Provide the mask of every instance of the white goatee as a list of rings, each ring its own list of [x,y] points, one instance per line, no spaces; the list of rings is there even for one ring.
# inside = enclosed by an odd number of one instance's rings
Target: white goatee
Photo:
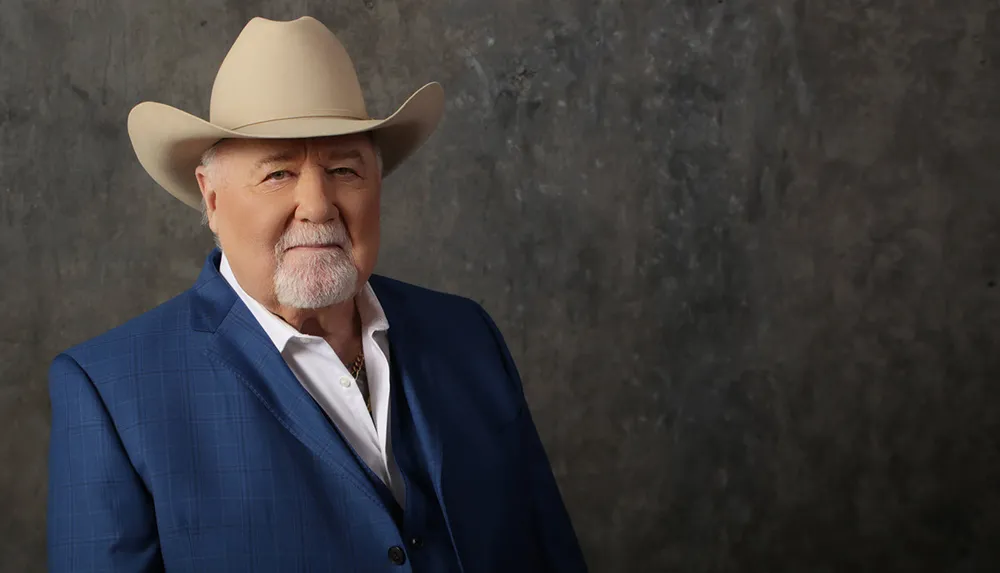
[[[274,277],[274,289],[278,303],[287,307],[302,309],[317,309],[348,301],[357,293],[358,271],[353,259],[351,241],[342,222],[338,220],[324,225],[297,225],[291,228],[280,238],[275,247],[275,258],[277,262]],[[298,246],[333,246],[340,247],[319,250],[297,251],[287,252],[290,248]]]

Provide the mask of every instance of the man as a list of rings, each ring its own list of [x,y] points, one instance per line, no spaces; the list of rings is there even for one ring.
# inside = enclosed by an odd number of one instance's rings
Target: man
[[[386,120],[369,119],[352,62],[333,34],[313,18],[276,22],[255,18],[244,28],[221,66],[213,88],[210,123],[158,103],[141,103],[130,113],[129,130],[139,162],[162,187],[192,207],[201,207],[218,243],[193,288],[155,309],[56,358],[49,373],[52,409],[48,534],[51,571],[192,571],[480,572],[583,571],[586,567],[525,401],[515,365],[493,321],[475,302],[372,275],[378,250],[380,181],[429,137],[443,112],[443,94],[438,84],[427,84]]]

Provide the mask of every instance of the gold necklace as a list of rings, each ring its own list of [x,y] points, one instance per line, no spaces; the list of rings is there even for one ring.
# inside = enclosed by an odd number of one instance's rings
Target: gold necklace
[[[365,371],[365,364],[363,348],[362,350],[355,359],[348,367],[349,372],[357,384],[361,385],[360,377]],[[367,408],[370,414],[372,410],[369,392],[367,388],[367,380],[364,380],[365,387],[362,393]]]
[[[351,375],[356,380],[361,371],[364,369],[364,354],[363,349],[355,359],[348,367],[348,370]]]

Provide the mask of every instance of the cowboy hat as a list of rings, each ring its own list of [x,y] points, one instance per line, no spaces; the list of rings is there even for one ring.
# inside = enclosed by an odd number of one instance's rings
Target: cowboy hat
[[[443,90],[437,82],[429,83],[414,93],[396,112],[384,119],[369,118],[354,65],[342,44],[328,28],[314,18],[306,17],[284,23],[257,17],[245,26],[220,66],[212,89],[209,122],[159,102],[141,102],[132,109],[128,118],[128,132],[139,162],[158,184],[189,206],[200,209],[201,193],[194,173],[205,151],[224,138],[304,138],[372,132],[382,157],[384,174],[388,174],[419,147],[433,132],[443,113]]]

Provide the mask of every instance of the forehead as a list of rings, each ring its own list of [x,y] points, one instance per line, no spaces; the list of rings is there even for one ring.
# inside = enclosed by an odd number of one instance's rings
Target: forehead
[[[306,151],[323,155],[335,154],[350,151],[372,149],[372,136],[368,133],[346,135],[314,138],[290,139],[228,139],[218,143],[218,150],[224,150],[224,155],[237,158],[254,159],[262,157],[291,154],[296,155]]]

